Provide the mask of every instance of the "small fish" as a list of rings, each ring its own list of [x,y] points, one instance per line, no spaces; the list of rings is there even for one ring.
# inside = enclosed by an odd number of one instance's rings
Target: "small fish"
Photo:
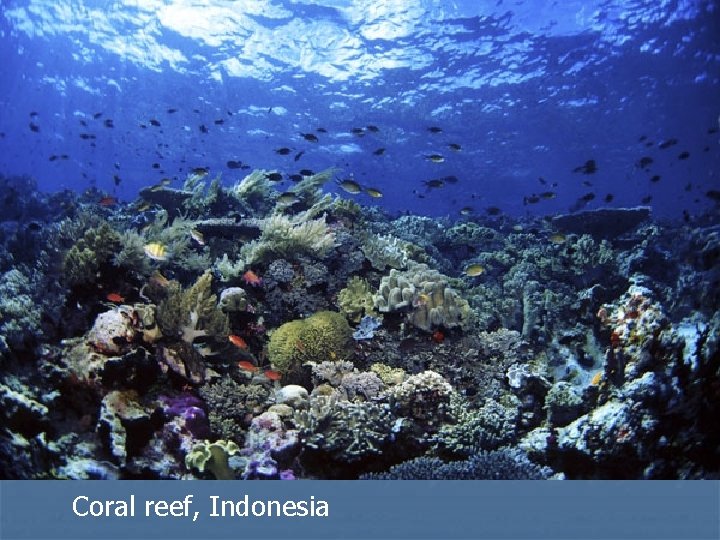
[[[426,155],[426,159],[434,163],[442,163],[446,160],[445,159],[442,155],[436,154]]]
[[[283,177],[281,173],[277,172],[271,172],[273,173],[268,173],[265,175],[266,179],[270,180],[271,181],[278,182],[283,180]]]
[[[303,179],[302,175],[298,174],[293,174],[288,176],[289,179],[294,182],[299,182],[303,180]]]
[[[432,335],[431,337],[432,341],[438,344],[442,343],[444,341],[445,337],[444,333],[440,330],[436,330]]]
[[[169,114],[173,114],[177,112],[179,110],[176,108],[170,108],[165,111]]]
[[[659,143],[658,147],[661,149],[666,149],[677,144],[678,142],[679,141],[675,138],[671,138]]]
[[[121,182],[122,179],[121,178],[119,175],[115,174],[114,176],[113,174],[113,179],[115,186],[119,186]]]
[[[371,187],[367,187],[366,189],[365,187],[365,191],[370,197],[375,198],[382,198],[383,196],[382,192],[379,190]]]
[[[716,190],[710,190],[705,193],[706,197],[716,202],[720,202],[720,191]]]
[[[310,142],[317,143],[319,140],[317,136],[312,133],[300,133],[300,134],[305,140]]]
[[[323,127],[318,127],[316,130],[317,132],[322,133],[327,133],[327,130]]]
[[[478,263],[474,263],[465,268],[464,272],[466,276],[473,277],[480,276],[486,271],[483,265]]]
[[[437,126],[431,126],[427,128],[427,132],[428,131],[432,133],[440,133],[443,131],[442,128],[441,128]]]
[[[579,172],[583,174],[593,174],[598,171],[597,165],[595,160],[592,159],[588,160],[584,164],[573,169],[574,174]]]
[[[118,202],[117,198],[112,196],[106,196],[101,198],[98,202],[98,204],[104,207],[108,207],[116,205]]]
[[[158,163],[156,162],[152,164],[151,167],[155,169],[158,169],[162,166]]]
[[[308,169],[302,169],[298,172],[303,176],[313,176],[314,174],[314,172],[312,170]]]
[[[156,271],[150,276],[149,281],[150,283],[157,286],[161,288],[166,288],[170,285],[170,281],[158,271]]]
[[[224,120],[222,119],[218,119],[214,121],[215,126],[216,125],[222,125],[224,124]]]
[[[93,119],[99,119],[102,115],[104,113],[100,112],[96,112],[98,113],[93,114]]]
[[[501,213],[501,209],[497,207],[493,206],[486,208],[486,213],[491,216],[496,216],[500,214]]]
[[[205,244],[205,240],[203,234],[195,229],[190,230],[190,235],[193,241],[194,241],[200,246],[204,246]]]
[[[610,193],[609,193],[604,197],[604,201],[607,203],[609,203],[613,201],[614,197],[614,195]]]
[[[647,156],[642,156],[636,165],[640,168],[645,168],[652,164],[653,163],[653,159],[651,157]]]
[[[78,135],[80,136],[79,137],[84,140],[91,140],[96,138],[96,136],[92,134],[86,133],[82,133]]]
[[[303,150],[299,152],[294,156],[294,161],[297,162],[305,153],[305,151]]]
[[[338,186],[346,192],[352,194],[359,194],[362,190],[361,186],[358,183],[351,179],[345,179],[338,182]]]
[[[689,158],[690,157],[690,153],[687,151],[683,151],[678,155],[678,159],[681,160],[685,160]]]
[[[374,151],[373,150],[373,155],[380,156],[384,154],[386,150],[385,148],[379,148]]]
[[[591,192],[592,193],[588,193],[579,198],[580,201],[589,202],[595,199],[595,194]]]
[[[167,248],[163,244],[159,243],[149,243],[144,246],[144,252],[150,259],[160,261],[165,261],[168,259],[168,255]]]
[[[531,204],[536,204],[540,202],[540,197],[536,196],[538,195],[532,194],[534,195],[523,197],[523,203],[524,205]]]
[[[105,119],[103,123],[106,128],[114,128],[114,124],[113,120],[108,118],[109,119]]]
[[[460,209],[460,214],[464,216],[468,216],[473,214],[474,211],[472,207],[468,206],[467,206]]]
[[[194,175],[202,177],[207,176],[209,173],[209,168],[205,167],[197,167],[191,169],[191,173]]]
[[[154,119],[151,119],[149,122],[152,126],[159,127],[161,126],[161,124],[158,120]]]
[[[240,169],[242,166],[242,162],[233,160],[230,160],[226,162],[226,164],[227,168],[232,169]]]
[[[380,130],[379,129],[377,126],[373,125],[367,125],[365,129],[370,132],[376,133]]]
[[[263,374],[266,378],[273,381],[277,381],[281,379],[283,375],[279,372],[274,370],[265,370]]]
[[[423,183],[428,189],[433,189],[440,188],[444,186],[444,182],[440,179],[432,179],[430,180],[424,181]]]
[[[275,149],[274,152],[279,155],[287,155],[291,153],[291,149],[286,147],[282,147],[282,148]]]
[[[243,360],[245,361],[239,361],[237,365],[240,369],[254,373],[258,371],[258,367],[251,363],[252,362],[247,361]]]
[[[551,191],[546,191],[539,194],[539,197],[543,199],[552,199],[556,198],[556,193]]]
[[[646,196],[641,199],[641,204],[647,205],[648,204],[652,201],[652,196]]]
[[[239,336],[235,335],[229,335],[228,338],[229,342],[233,344],[235,346],[241,349],[247,349],[247,344],[243,338]]]
[[[53,161],[57,160],[59,156],[55,155],[51,155],[48,159],[49,161]]]
[[[660,181],[661,177],[660,175],[654,175],[650,178],[650,182],[656,183],[656,182]]]
[[[40,127],[36,124],[32,122],[30,122],[29,125],[30,130],[34,132],[38,132],[40,131]]]
[[[453,184],[457,183],[459,179],[454,175],[449,175],[441,178],[441,180],[445,182],[451,184]]]
[[[460,144],[454,143],[449,143],[448,146],[449,149],[453,151],[458,152],[462,150],[462,148]]]
[[[247,270],[242,276],[241,278],[245,283],[254,287],[262,285],[262,278],[257,275],[256,273],[251,270]]]
[[[289,192],[283,192],[278,198],[276,203],[287,206],[290,206],[299,202],[300,200],[296,193]]]
[[[350,130],[353,135],[361,137],[365,135],[363,128],[358,127],[354,127]]]
[[[125,301],[125,298],[118,293],[108,293],[106,297],[107,300],[114,303],[121,303]]]
[[[553,244],[560,245],[566,242],[566,237],[564,234],[560,233],[554,233],[556,234],[552,234],[549,238],[549,241]]]

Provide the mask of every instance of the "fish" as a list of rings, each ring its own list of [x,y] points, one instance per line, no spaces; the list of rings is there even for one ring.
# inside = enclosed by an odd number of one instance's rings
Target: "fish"
[[[550,191],[546,191],[539,194],[539,197],[543,199],[553,199],[557,196],[555,192]]]
[[[651,157],[647,156],[642,156],[636,165],[640,168],[645,168],[649,166],[649,165],[653,163],[653,159]]]
[[[107,300],[114,303],[121,303],[125,301],[125,298],[118,293],[108,293],[106,297]]]
[[[351,133],[356,136],[362,137],[365,134],[363,128],[358,127],[354,127],[351,129]]]
[[[687,151],[683,151],[678,155],[678,159],[681,160],[685,160],[689,158],[690,157],[690,153]]]
[[[462,148],[460,144],[454,143],[449,143],[448,146],[449,149],[453,151],[458,152],[462,150]]]
[[[93,114],[93,119],[99,119],[103,114],[102,112],[98,112]]]
[[[251,363],[251,362],[243,360],[244,361],[239,361],[237,365],[240,369],[254,373],[258,371],[258,367]]]
[[[436,154],[433,154],[425,156],[428,160],[434,163],[442,163],[446,160],[445,159],[442,155]]]
[[[300,133],[300,134],[305,140],[310,142],[317,143],[319,140],[317,136],[312,133]]]
[[[497,207],[493,206],[486,208],[486,213],[491,216],[496,216],[500,214],[501,213],[501,209]]]
[[[610,193],[609,193],[604,197],[604,201],[607,203],[609,203],[613,201],[614,197],[614,195]]]
[[[279,372],[275,370],[265,370],[263,374],[264,376],[270,380],[275,381],[279,380],[282,378],[282,374]]]
[[[532,194],[534,195],[523,197],[523,203],[524,205],[531,204],[536,204],[540,202],[540,197],[536,196],[538,195]]]
[[[173,114],[177,112],[179,110],[176,108],[170,108],[165,111],[169,114]]]
[[[382,198],[383,196],[382,192],[376,188],[368,187],[365,190],[366,194],[373,198]]]
[[[170,281],[158,271],[156,271],[150,276],[149,281],[150,283],[159,287],[164,288],[169,287]]]
[[[597,165],[595,160],[591,159],[586,161],[583,165],[574,168],[572,172],[576,173],[589,174],[594,174],[598,169]]]
[[[226,162],[226,164],[227,168],[232,169],[240,169],[242,166],[242,162],[233,160],[230,160]]]
[[[194,175],[202,177],[207,176],[209,173],[209,168],[205,167],[197,167],[191,169],[191,173]]]
[[[112,119],[105,119],[103,123],[106,128],[114,128],[114,123]]]
[[[200,132],[204,133],[208,133],[209,131],[209,129],[203,124],[202,123],[199,127]]]
[[[486,271],[484,266],[478,263],[473,263],[466,267],[464,271],[464,274],[470,277],[474,277],[482,275]]]
[[[98,202],[98,204],[104,207],[114,206],[114,205],[118,204],[118,201],[116,197],[110,196],[103,196]]]
[[[247,349],[247,344],[243,338],[239,336],[235,335],[229,335],[228,338],[229,342],[233,344],[235,346],[241,349]]]
[[[251,270],[247,270],[242,276],[241,278],[245,283],[254,287],[262,285],[262,278],[255,273]]]
[[[271,181],[278,182],[283,180],[283,177],[281,173],[277,172],[271,172],[273,173],[268,173],[265,175],[266,179]]]
[[[294,156],[294,161],[297,162],[305,153],[305,151],[303,150],[299,152]]]
[[[468,206],[461,208],[460,211],[459,211],[461,215],[466,216],[472,215],[474,211],[472,207]]]
[[[292,174],[288,176],[289,179],[294,182],[299,182],[303,180],[303,179],[302,175],[298,174]]]
[[[359,194],[362,190],[361,186],[358,183],[351,179],[346,179],[337,182],[338,186],[346,192],[352,194]]]
[[[222,119],[216,119],[218,120],[214,120],[214,124],[217,125],[222,125],[224,124],[224,120]]]
[[[149,123],[153,126],[158,127],[162,126],[161,125],[161,124],[158,120],[154,119],[150,119]]]
[[[380,130],[379,129],[377,126],[373,125],[367,125],[366,128],[366,130],[370,132],[376,133]]]
[[[86,133],[82,133],[78,135],[80,136],[79,137],[84,140],[92,140],[96,138],[97,137],[93,134]]]
[[[445,182],[450,184],[454,184],[458,182],[458,180],[457,176],[453,175],[449,175],[441,178],[441,180]]]
[[[384,154],[386,150],[386,149],[381,147],[373,151],[373,155],[380,156]]]
[[[670,138],[666,140],[665,140],[658,144],[659,149],[666,149],[677,144],[678,140],[675,138]]]
[[[427,127],[427,131],[428,131],[431,133],[440,133],[443,131],[442,128],[441,128],[437,126],[429,126],[431,127]]]
[[[295,193],[291,192],[284,192],[278,197],[277,202],[279,204],[289,206],[300,202],[300,198]]]
[[[286,147],[282,147],[282,148],[275,149],[274,152],[279,155],[287,155],[291,153],[291,149]]]
[[[190,235],[193,241],[195,241],[198,245],[203,246],[205,245],[205,240],[203,234],[199,231],[195,229],[190,230]]]
[[[122,179],[121,178],[119,175],[115,174],[114,176],[113,174],[113,179],[115,186],[119,186],[121,182]]]
[[[660,175],[654,175],[650,178],[650,182],[656,183],[656,182],[660,181],[661,177]]]
[[[300,175],[305,176],[313,176],[314,174],[314,172],[312,170],[308,169],[301,169],[299,172]]]
[[[443,180],[439,179],[432,179],[428,180],[423,182],[423,184],[428,188],[426,189],[440,188],[444,186],[444,184]]]
[[[156,162],[152,164],[151,167],[155,169],[158,169],[162,166],[158,163]]]
[[[444,333],[440,330],[436,330],[431,336],[432,341],[438,344],[442,343],[444,341],[445,337]]]
[[[716,202],[720,202],[720,191],[718,190],[710,190],[705,193],[706,197]]]
[[[163,244],[159,243],[149,243],[144,246],[144,252],[150,259],[160,261],[165,261],[168,259],[168,255],[167,248]]]
[[[553,244],[560,245],[564,243],[565,243],[566,239],[565,235],[561,233],[555,233],[551,235],[550,234],[549,241]]]

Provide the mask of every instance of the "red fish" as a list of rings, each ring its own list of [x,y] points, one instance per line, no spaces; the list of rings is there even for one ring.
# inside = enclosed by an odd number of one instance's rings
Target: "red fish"
[[[282,374],[277,371],[273,370],[268,370],[264,371],[264,376],[270,380],[275,381],[279,380],[282,378]]]
[[[111,302],[117,303],[121,303],[125,301],[124,297],[117,293],[111,293],[107,294],[106,299]]]
[[[243,338],[239,336],[235,335],[228,335],[228,340],[235,346],[241,349],[247,349],[247,344]]]
[[[104,196],[106,197],[102,197],[99,201],[99,205],[106,207],[117,205],[118,201],[116,197],[108,196]]]
[[[239,361],[238,363],[238,367],[243,370],[246,371],[253,372],[253,373],[258,371],[258,367],[248,361]]]
[[[432,334],[431,339],[436,343],[441,343],[443,342],[445,337],[443,331],[442,333],[439,329]]]
[[[262,279],[255,273],[251,270],[248,270],[243,274],[242,279],[245,283],[250,285],[254,287],[260,286],[262,283]]]

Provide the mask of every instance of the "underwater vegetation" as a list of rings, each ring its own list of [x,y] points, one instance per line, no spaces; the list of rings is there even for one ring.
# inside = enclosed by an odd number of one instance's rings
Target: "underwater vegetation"
[[[551,218],[513,218],[502,214],[462,215],[457,220],[411,215],[393,217],[323,191],[332,170],[306,176],[287,193],[278,193],[268,171],[256,170],[229,188],[203,171],[191,172],[181,190],[160,184],[143,189],[135,202],[109,204],[97,192],[41,194],[28,178],[0,177],[4,191],[16,193],[15,213],[0,216],[0,478],[140,479],[410,479],[717,478],[720,474],[720,230],[716,211],[689,223],[656,222],[645,207],[592,210]],[[580,172],[589,175],[594,164],[586,163]]]

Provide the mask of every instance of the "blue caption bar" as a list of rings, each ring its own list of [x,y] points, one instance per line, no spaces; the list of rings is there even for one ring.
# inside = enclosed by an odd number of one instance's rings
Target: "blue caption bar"
[[[643,539],[720,539],[720,484],[716,482],[376,482],[114,482],[8,481],[0,483],[0,537],[4,540],[26,539],[143,538],[189,539],[194,538],[263,538],[287,540],[291,538],[332,538],[361,539],[404,538],[427,539],[494,538],[513,539],[540,538],[595,539],[626,538]]]

